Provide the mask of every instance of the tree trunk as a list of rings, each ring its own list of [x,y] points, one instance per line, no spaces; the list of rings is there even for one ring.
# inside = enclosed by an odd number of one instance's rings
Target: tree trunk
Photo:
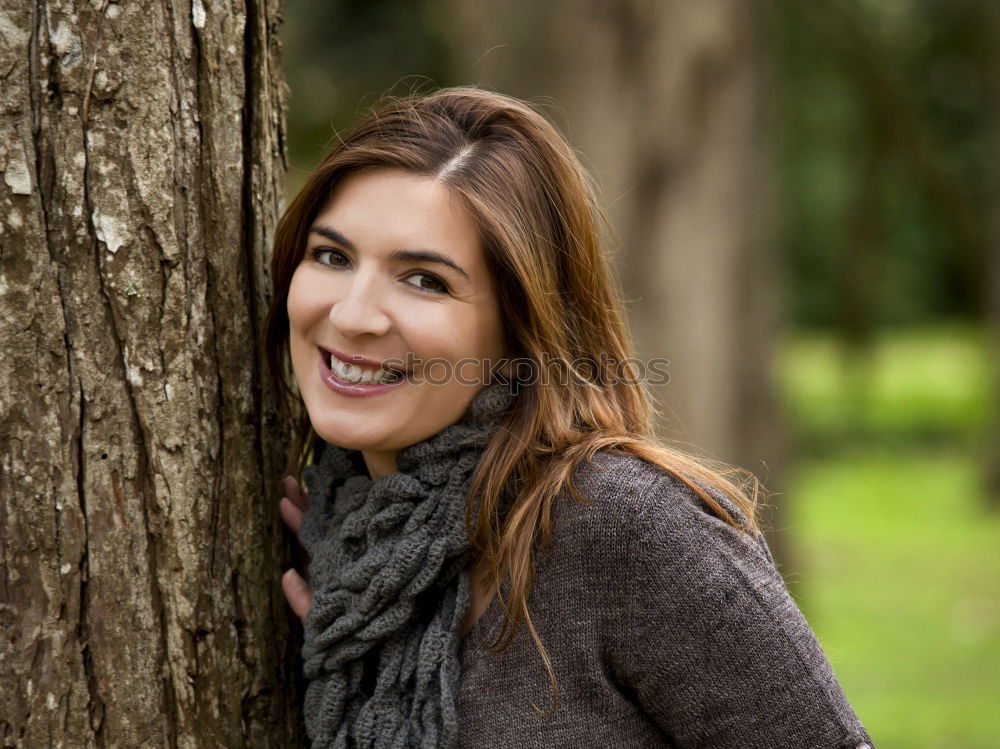
[[[771,191],[766,130],[765,59],[760,32],[766,4],[734,0],[644,2],[640,0],[530,2],[442,0],[448,4],[458,56],[453,77],[556,106],[545,107],[580,151],[599,184],[624,248],[618,260],[639,356],[669,358],[670,383],[650,388],[664,414],[659,426],[662,435],[758,473],[772,491],[779,488],[785,460],[781,425],[770,371],[778,333],[780,281],[779,266],[771,231]],[[780,535],[770,535],[776,556],[788,558]],[[762,514],[766,527],[781,525],[769,507]]]
[[[276,47],[280,0],[237,0],[227,5],[95,0],[2,0],[0,66],[3,91],[0,137],[0,522],[0,732],[4,746],[299,746],[294,650],[278,578],[285,551],[275,504],[284,445],[270,433],[275,417],[256,340],[270,294],[265,265],[277,214],[283,165],[283,86]]]

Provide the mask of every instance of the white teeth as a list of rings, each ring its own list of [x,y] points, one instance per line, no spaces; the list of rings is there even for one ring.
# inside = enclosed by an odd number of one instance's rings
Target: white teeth
[[[329,368],[339,379],[352,384],[384,384],[394,382],[400,377],[395,373],[382,370],[364,369],[350,363],[344,362],[335,356],[329,354]]]

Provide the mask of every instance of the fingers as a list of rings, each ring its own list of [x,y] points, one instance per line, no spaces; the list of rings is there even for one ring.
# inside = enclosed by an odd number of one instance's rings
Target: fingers
[[[308,490],[304,487],[300,486],[296,479],[291,476],[285,476],[282,480],[282,487],[284,494],[301,512],[305,512],[308,508]]]
[[[283,521],[294,534],[298,535],[303,514],[308,508],[308,493],[293,477],[287,476],[282,479],[282,487],[285,495],[279,502],[279,512]],[[282,575],[282,589],[290,607],[304,624],[307,616],[313,605],[313,594],[309,585],[293,567]]]
[[[283,488],[291,495],[280,498],[279,507],[279,513],[286,526],[298,537],[304,512],[308,506],[306,490],[300,488],[297,482],[292,477],[285,477],[282,482]],[[299,543],[299,548],[307,566],[311,559],[310,554]]]
[[[303,511],[297,506],[287,497],[283,497],[280,501],[279,506],[279,512],[284,522],[292,532],[298,535],[302,517]]]
[[[301,577],[295,569],[291,568],[282,575],[282,588],[289,605],[304,624],[307,616],[313,605],[313,594],[311,588]]]

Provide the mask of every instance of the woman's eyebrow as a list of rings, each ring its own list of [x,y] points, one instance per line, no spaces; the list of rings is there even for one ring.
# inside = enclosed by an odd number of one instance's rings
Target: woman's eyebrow
[[[405,262],[426,262],[442,264],[454,270],[471,282],[468,273],[460,266],[442,253],[431,249],[409,250],[402,249],[393,251],[390,255],[390,260]],[[310,228],[310,233],[316,233],[351,250],[356,252],[355,246],[342,234],[332,227],[321,225],[316,225]]]
[[[355,245],[343,235],[332,227],[321,225],[315,225],[310,228],[310,233],[317,233],[326,238],[343,246],[352,251],[356,251]]]
[[[395,250],[390,255],[390,259],[403,262],[413,262],[417,263],[422,262],[439,263],[451,268],[462,275],[467,280],[472,281],[466,271],[448,257],[434,250],[426,249],[419,250]]]

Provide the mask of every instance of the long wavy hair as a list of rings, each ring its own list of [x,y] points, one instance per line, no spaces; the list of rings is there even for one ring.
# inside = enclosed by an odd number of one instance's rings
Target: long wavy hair
[[[715,515],[743,532],[760,534],[756,514],[761,487],[753,473],[702,457],[697,458],[658,440],[652,431],[655,408],[632,361],[633,351],[625,323],[623,297],[608,259],[613,234],[589,176],[563,137],[543,115],[521,100],[473,87],[456,87],[425,94],[385,97],[371,112],[338,139],[289,206],[278,225],[271,264],[274,292],[264,331],[267,358],[280,408],[295,432],[287,472],[300,477],[317,438],[289,375],[287,299],[291,278],[304,253],[309,228],[339,180],[361,169],[395,168],[440,180],[461,197],[476,222],[499,300],[508,346],[520,358],[560,370],[565,377],[534,377],[520,385],[514,407],[487,448],[473,478],[466,515],[471,547],[491,589],[496,589],[505,619],[491,650],[505,649],[525,623],[550,676],[554,711],[559,689],[548,655],[533,624],[526,604],[534,576],[534,545],[551,543],[551,507],[560,489],[583,501],[570,480],[574,468],[600,450],[632,454],[665,470],[687,485]],[[738,507],[743,517],[734,517],[703,486],[722,492]],[[505,576],[510,587],[507,601],[499,591]],[[478,522],[473,525],[472,503],[479,498]]]

